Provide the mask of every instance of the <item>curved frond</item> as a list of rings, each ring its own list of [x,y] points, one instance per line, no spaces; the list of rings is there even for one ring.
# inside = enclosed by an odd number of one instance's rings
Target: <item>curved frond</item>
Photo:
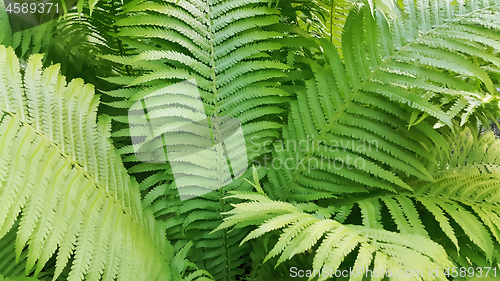
[[[500,233],[498,227],[500,223],[499,218],[500,207],[498,197],[500,193],[500,153],[499,149],[500,141],[490,132],[485,133],[478,139],[474,138],[469,130],[463,130],[453,142],[452,153],[440,161],[439,166],[434,168],[435,183],[417,182],[411,185],[415,187],[415,194],[409,196],[423,205],[428,213],[432,214],[446,235],[453,244],[449,249],[458,253],[457,260],[462,266],[474,264],[488,263],[499,258],[497,248],[500,242]],[[466,256],[468,246],[480,249],[480,254],[464,260],[460,253]],[[461,242],[458,233],[463,233],[474,245],[474,247]],[[449,217],[456,223],[450,224]]]
[[[499,154],[500,141],[489,131],[476,140],[469,130],[462,130],[454,140],[449,154],[450,147],[443,147],[441,155],[449,155],[439,160],[438,166],[430,163],[429,168],[435,181],[416,180],[407,182],[413,191],[396,194],[374,191],[367,195],[330,201],[329,209],[318,209],[315,214],[288,214],[293,204],[274,201],[262,195],[238,193],[234,197],[252,201],[236,205],[234,209],[227,213],[231,215],[218,229],[244,224],[248,222],[260,226],[248,235],[243,242],[253,239],[273,230],[295,226],[297,233],[284,231],[282,238],[289,232],[290,240],[279,245],[288,245],[292,239],[298,239],[299,230],[308,228],[307,239],[295,245],[295,249],[301,249],[299,245],[311,249],[309,245],[319,239],[315,233],[326,220],[320,219],[332,217],[336,223],[340,224],[336,219],[345,217],[344,213],[355,213],[347,221],[360,224],[371,231],[388,231],[393,234],[410,235],[417,239],[434,241],[443,247],[449,259],[458,267],[494,267],[500,259],[499,251],[500,247],[499,215],[500,207],[498,198],[500,193]],[[316,251],[316,255],[322,254],[321,245]],[[305,221],[306,216],[314,222]],[[301,205],[297,203],[296,208],[300,209]],[[298,225],[303,219],[304,225]],[[279,253],[284,250],[278,247]],[[363,250],[361,246],[359,256]]]
[[[25,70],[21,74],[19,62],[12,48],[0,47],[0,155],[0,237],[5,236],[19,219],[19,225],[16,236],[16,253],[19,260],[26,245],[28,249],[28,257],[26,261],[26,272],[30,273],[35,268],[35,275],[42,271],[51,257],[56,256],[54,280],[58,277],[71,260],[71,269],[66,280],[155,280],[161,272],[163,277],[171,275],[172,246],[166,241],[164,231],[158,228],[151,213],[143,211],[137,182],[129,177],[118,155],[109,141],[109,119],[104,116],[96,123],[96,109],[100,98],[94,95],[93,86],[76,79],[67,84],[57,64],[42,70],[42,55],[35,55],[31,57]]]
[[[239,225],[241,220],[250,220],[259,227],[250,233],[242,242],[255,238],[274,230],[282,230],[277,243],[267,256],[266,260],[280,254],[278,264],[292,258],[295,255],[304,253],[315,248],[315,253],[312,268],[313,272],[323,272],[323,268],[328,268],[328,274],[318,274],[309,278],[318,277],[318,280],[327,280],[331,273],[343,268],[341,266],[347,256],[353,252],[357,252],[356,258],[353,265],[354,270],[363,269],[362,273],[356,274],[355,280],[360,280],[365,276],[372,276],[373,272],[384,273],[373,275],[372,280],[380,280],[385,276],[392,276],[390,280],[396,280],[396,273],[409,271],[416,275],[406,276],[404,280],[447,280],[442,272],[437,278],[428,275],[423,269],[434,268],[446,268],[452,266],[445,251],[440,245],[425,237],[413,234],[399,233],[367,227],[340,223],[332,219],[305,212],[300,204],[296,205],[284,202],[270,200],[267,196],[254,194],[237,193],[229,197],[252,200],[234,205],[234,209],[228,212],[229,216],[224,221],[216,230],[222,229],[235,225]]]
[[[375,188],[393,191],[412,190],[405,182],[405,178],[433,179],[421,161],[436,162],[436,146],[443,146],[444,140],[429,123],[437,127],[445,125],[452,127],[453,120],[475,127],[476,123],[488,124],[489,117],[498,114],[498,94],[486,67],[498,68],[497,57],[488,52],[498,47],[498,37],[491,34],[500,13],[500,4],[493,1],[478,6],[461,9],[451,3],[439,2],[438,6],[423,5],[420,10],[412,1],[396,12],[406,14],[389,23],[378,11],[373,16],[368,5],[353,9],[345,25],[342,42],[344,58],[342,62],[333,45],[325,40],[321,40],[321,45],[328,64],[310,63],[315,78],[306,81],[306,90],[297,92],[297,101],[292,101],[284,141],[275,145],[272,159],[258,162],[267,169],[271,184],[268,190],[276,198],[301,201],[333,197],[335,193],[354,192],[365,192]],[[429,22],[422,20],[422,14],[436,14]],[[466,30],[477,30],[479,37]],[[485,59],[478,61],[477,56]],[[422,122],[426,118],[430,123]]]

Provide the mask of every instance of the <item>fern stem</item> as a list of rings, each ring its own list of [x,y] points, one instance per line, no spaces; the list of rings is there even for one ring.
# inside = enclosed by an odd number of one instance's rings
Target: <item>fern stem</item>
[[[330,5],[330,42],[333,42],[333,14],[334,0],[330,0],[331,4]]]
[[[116,36],[114,36],[116,39],[119,47],[119,51],[121,56],[124,57],[126,53],[121,40]],[[125,69],[127,73],[128,76],[132,76],[133,75],[133,71],[130,65],[125,65]],[[114,0],[111,1],[111,7],[114,15],[115,13],[116,15],[116,10]],[[118,34],[118,29],[116,25],[113,28],[115,34]]]
[[[206,6],[208,18],[207,22],[209,30],[210,41],[211,69],[213,93],[214,112],[213,113],[215,123],[217,138],[214,137],[213,127],[210,116],[207,116],[213,144],[215,146],[218,140],[223,144],[221,139],[219,122],[218,117],[218,105],[217,98],[218,100],[217,82],[216,84],[217,79],[215,66],[216,64],[215,60],[214,37],[214,30],[212,16],[212,12],[211,7],[212,1],[206,1]],[[230,259],[228,251],[228,238],[227,229],[223,229],[224,245],[224,257],[225,255],[224,264],[225,264],[224,269],[225,272],[224,277],[224,281],[229,281],[229,259]],[[225,207],[225,202],[224,197],[226,196],[225,187],[221,187],[218,191],[219,195],[219,201],[220,205],[221,213],[226,212]],[[218,168],[219,174],[219,182],[222,177],[222,169],[220,163]]]
[[[440,244],[439,242],[447,240],[448,240],[450,239],[446,236],[444,236],[442,237],[437,239],[433,239],[433,241],[439,244]],[[462,234],[454,236],[457,238],[464,237],[468,237],[468,235],[464,233]]]

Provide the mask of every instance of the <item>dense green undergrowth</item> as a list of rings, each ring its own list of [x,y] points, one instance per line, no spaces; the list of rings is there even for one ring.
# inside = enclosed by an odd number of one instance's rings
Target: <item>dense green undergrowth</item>
[[[11,280],[296,280],[405,280],[495,280],[500,256],[500,142],[491,131],[500,116],[500,1],[320,0],[190,0],[80,1],[61,18],[13,34],[6,4],[0,4],[0,279]]]

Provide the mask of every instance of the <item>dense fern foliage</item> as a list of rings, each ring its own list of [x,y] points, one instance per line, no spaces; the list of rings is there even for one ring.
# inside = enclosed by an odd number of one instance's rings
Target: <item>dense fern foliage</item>
[[[303,163],[291,169],[275,169],[270,165],[268,174],[272,187],[271,192],[275,198],[303,201],[331,197],[336,193],[367,191],[366,186],[396,191],[410,188],[402,177],[412,176],[422,179],[431,179],[430,175],[422,165],[422,158],[432,162],[436,158],[434,146],[441,140],[429,125],[417,122],[427,117],[451,128],[453,118],[464,123],[469,120],[475,128],[478,119],[483,121],[498,114],[498,95],[487,69],[498,69],[498,58],[487,53],[498,41],[490,41],[491,45],[471,47],[460,36],[467,36],[466,31],[458,31],[456,35],[449,35],[448,29],[466,30],[471,27],[467,20],[488,13],[473,22],[475,30],[488,32],[490,24],[498,19],[497,5],[492,7],[461,15],[450,6],[450,15],[438,14],[432,29],[417,22],[400,20],[395,22],[391,31],[380,14],[373,17],[368,6],[354,9],[345,25],[343,41],[344,64],[340,59],[334,47],[325,40],[322,46],[327,62],[324,66],[310,63],[316,78],[305,82],[307,90],[297,93],[297,101],[291,102],[288,126],[284,131],[285,143],[293,143],[293,147],[278,147],[274,156],[278,163]],[[417,18],[422,18],[423,9],[417,11],[412,4],[400,13],[417,14]],[[467,53],[485,59],[480,61],[471,61]],[[352,166],[351,169],[339,169],[340,166]],[[426,66],[419,71],[417,65]],[[404,104],[397,109],[395,103]],[[300,147],[295,144],[307,144]],[[413,32],[414,37],[407,36]]]
[[[500,255],[498,228],[499,211],[498,206],[498,156],[495,152],[500,144],[491,132],[485,134],[479,139],[474,139],[469,130],[464,130],[453,141],[453,153],[449,154],[448,147],[442,148],[447,156],[441,159],[439,166],[431,165],[435,182],[423,181],[410,182],[414,192],[406,192],[398,194],[376,194],[349,200],[343,200],[324,208],[312,203],[294,205],[281,201],[273,201],[260,189],[260,193],[248,193],[236,192],[232,197],[248,200],[249,202],[237,204],[234,210],[229,211],[230,217],[218,228],[223,228],[240,224],[244,225],[255,224],[260,226],[250,233],[241,243],[254,239],[276,229],[283,229],[283,233],[274,247],[265,259],[281,254],[278,263],[311,249],[319,242],[313,264],[313,270],[320,270],[324,267],[337,269],[345,257],[352,251],[358,248],[357,257],[352,268],[368,268],[373,261],[374,270],[395,272],[400,269],[413,271],[422,268],[448,268],[450,260],[460,267],[488,266],[492,261],[498,262]],[[362,225],[346,224],[356,218],[352,215],[346,219],[346,214],[358,215]],[[434,219],[421,220],[430,217]],[[434,241],[441,241],[440,245]]]
[[[83,84],[81,80],[74,80],[66,86],[65,76],[59,75],[59,65],[54,65],[46,69],[41,69],[42,55],[31,56],[23,75],[21,75],[19,62],[12,49],[0,46],[2,104],[2,118],[0,128],[2,139],[1,151],[2,221],[1,237],[7,234],[14,224],[19,220],[16,238],[16,261],[20,257],[26,244],[28,248],[25,273],[30,273],[34,268],[37,276],[57,250],[54,279],[61,274],[72,257],[72,264],[66,280],[81,280],[85,278],[97,280],[130,279],[153,280],[158,277],[172,274],[168,261],[173,258],[172,248],[164,238],[164,231],[158,228],[151,213],[143,211],[137,183],[129,177],[109,140],[109,118],[103,116],[95,123],[98,97],[93,94],[93,86]],[[138,256],[142,262],[134,261]]]
[[[139,138],[140,129],[132,110],[137,110],[132,105],[143,98],[147,103],[148,117],[151,123],[184,125],[198,122],[209,115],[214,140],[222,140],[228,133],[223,125],[229,117],[241,123],[246,142],[258,138],[257,146],[278,136],[276,132],[283,124],[284,105],[288,100],[289,93],[278,86],[290,66],[274,59],[271,51],[283,48],[285,35],[279,31],[279,10],[268,6],[268,1],[160,1],[146,1],[137,5],[125,8],[128,16],[115,23],[120,28],[116,38],[128,43],[134,40],[129,56],[105,56],[105,58],[131,66],[133,70],[130,77],[112,77],[107,80],[142,87],[124,88],[106,94],[113,96],[126,98],[109,105],[129,109],[128,116],[116,116],[115,120],[126,123],[128,128],[114,132],[113,136]],[[180,201],[176,187],[182,192],[178,179],[173,183],[171,164],[145,163],[133,151],[131,146],[125,146],[120,151],[126,155],[125,161],[139,161],[128,170],[143,177],[152,170],[152,174],[141,183],[143,191],[150,191],[145,197],[145,202],[151,206],[159,218],[166,218],[167,235],[174,241],[195,241],[191,259],[210,271],[218,279],[234,279],[236,274],[243,272],[236,268],[245,262],[248,249],[237,247],[245,233],[225,233],[209,234],[210,230],[221,222],[220,212],[229,207],[223,199],[226,190],[240,186],[241,179],[216,192],[184,204]],[[225,164],[199,156],[174,165],[183,165],[189,174],[184,176],[192,188],[206,189],[210,179],[214,179]],[[159,147],[163,144],[178,147],[179,143],[173,139],[194,139],[188,143],[198,145],[204,142],[203,129],[193,131],[186,127],[173,131],[170,126],[159,127],[154,136],[160,144],[153,147]],[[233,164],[234,174],[239,175],[248,164],[237,165]],[[245,160],[247,155],[243,150],[237,158]],[[209,161],[210,165],[199,167],[198,163]],[[195,248],[203,248],[204,255],[200,255]],[[185,80],[192,81],[191,86],[181,83]],[[184,150],[189,151],[192,146],[186,144]],[[169,108],[175,108],[176,113],[171,112]]]
[[[298,276],[312,280],[404,280],[399,276],[386,273],[413,272],[405,280],[496,280],[500,257],[500,140],[487,128],[496,127],[500,116],[500,1],[320,0],[88,0],[80,0],[60,18],[28,30],[13,32],[5,3],[0,5],[0,280],[295,280]],[[362,269],[362,274],[341,274]],[[367,271],[383,273],[369,276]]]

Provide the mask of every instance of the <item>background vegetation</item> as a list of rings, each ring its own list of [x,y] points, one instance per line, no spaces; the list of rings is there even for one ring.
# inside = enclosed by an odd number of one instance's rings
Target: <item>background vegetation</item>
[[[0,3],[0,280],[155,280],[290,280],[292,267],[305,270],[364,268],[389,272],[422,270],[421,277],[335,277],[331,280],[484,280],[487,266],[500,271],[500,142],[491,131],[499,117],[500,47],[500,1],[326,0],[82,0],[59,19],[13,34],[6,7]],[[181,202],[170,163],[143,163],[134,152],[128,112],[134,103],[148,95],[166,93],[170,87],[190,78],[196,81],[206,114],[215,118],[233,117],[242,122],[250,168],[242,176],[224,188]],[[191,122],[190,92],[182,87],[175,90],[180,99],[151,103],[148,119],[168,126]],[[201,158],[183,164],[200,166],[197,171],[185,170],[194,187],[203,187],[219,167],[201,164],[212,160]],[[180,131],[180,137],[199,138],[197,131]],[[430,277],[427,270],[439,268],[439,277]],[[468,269],[453,277],[452,267]],[[214,139],[225,134],[223,129],[214,132]],[[358,144],[375,144],[370,150]],[[282,163],[306,163],[288,167]],[[328,279],[317,275],[312,280]]]

